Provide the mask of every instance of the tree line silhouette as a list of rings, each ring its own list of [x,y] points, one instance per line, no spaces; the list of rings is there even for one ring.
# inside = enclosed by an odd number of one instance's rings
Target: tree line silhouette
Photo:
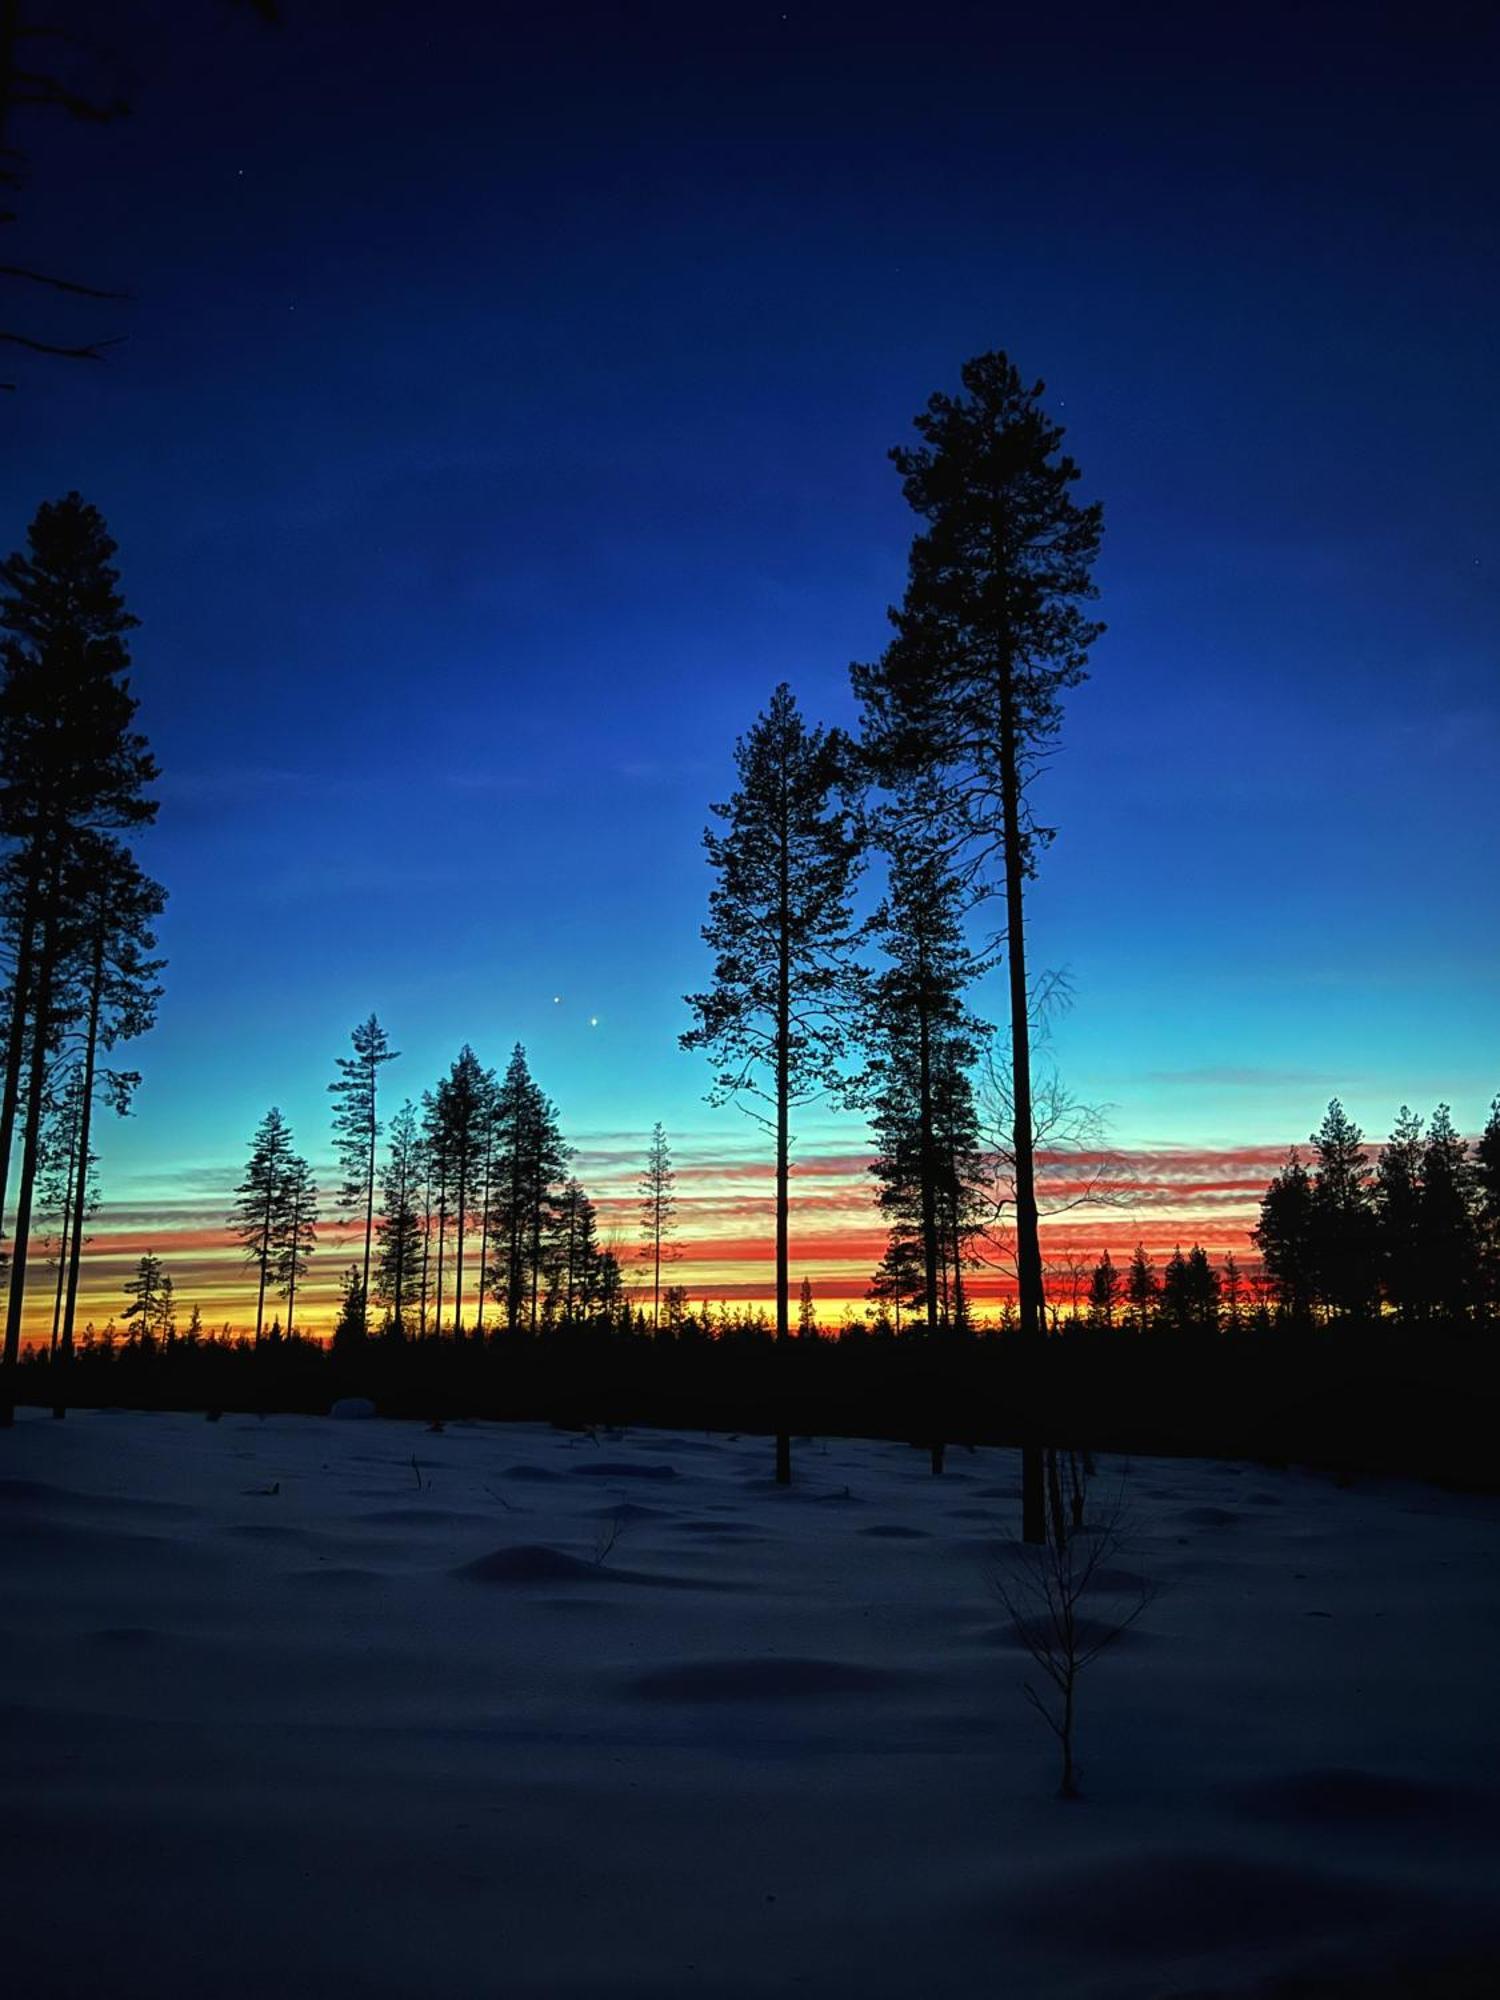
[[[1051,1109],[1031,1053],[1049,983],[1026,968],[1026,894],[1053,833],[1036,819],[1032,797],[1101,626],[1086,615],[1103,522],[1034,387],[998,352],[965,364],[960,396],[935,395],[917,421],[920,445],[891,454],[919,523],[891,641],[878,661],[852,668],[859,733],[809,725],[785,683],[735,747],[736,787],[708,828],[710,984],[687,998],[693,1022],[679,1039],[710,1062],[709,1102],[741,1106],[765,1129],[774,1182],[775,1300],[771,1319],[695,1310],[665,1279],[676,1251],[672,1155],[660,1124],[643,1149],[636,1269],[650,1272],[649,1317],[571,1164],[572,1152],[520,1046],[497,1073],[465,1045],[436,1085],[384,1116],[382,1074],[398,1055],[374,1014],[355,1028],[329,1087],[339,1186],[325,1196],[277,1106],[256,1127],[228,1219],[256,1292],[252,1349],[302,1350],[296,1314],[327,1207],[357,1250],[344,1279],[332,1347],[340,1365],[438,1341],[483,1352],[494,1342],[659,1337],[665,1347],[792,1345],[791,1165],[798,1111],[821,1099],[864,1111],[873,1133],[875,1198],[889,1235],[864,1318],[842,1329],[847,1352],[898,1337],[947,1346],[1006,1341],[1034,1367],[1051,1334],[1234,1332],[1391,1316],[1399,1326],[1469,1323],[1496,1311],[1499,1113],[1471,1153],[1441,1106],[1425,1127],[1406,1110],[1375,1162],[1337,1103],[1313,1139],[1310,1165],[1294,1154],[1267,1191],[1255,1236],[1261,1270],[1215,1269],[1197,1245],[1156,1274],[1144,1252],[1047,1284],[1038,1164]],[[1,567],[0,825],[8,1013],[0,1120],[0,1213],[17,1163],[0,1414],[14,1402],[32,1227],[42,1216],[57,1260],[45,1370],[55,1407],[67,1407],[82,1248],[98,1201],[94,1111],[128,1111],[138,1077],[107,1058],[152,1025],[162,969],[153,930],[165,893],[140,870],[126,837],[155,818],[155,763],[134,724],[125,608],[99,513],[74,493],[37,511],[25,547]],[[125,1332],[89,1341],[89,1357],[243,1350],[194,1316],[179,1337],[171,1275],[149,1251],[131,1282]],[[1021,1411],[1026,1536],[1044,1533],[1044,1438]],[[970,1274],[1004,1260],[1015,1290],[997,1326],[977,1323]],[[1003,966],[1006,1020],[997,1030],[969,1005],[976,983]],[[855,914],[861,876],[876,864],[883,887],[871,914]],[[804,1281],[796,1331],[816,1334],[816,1305]],[[999,922],[984,944],[973,933],[987,904]],[[975,1077],[999,1079],[988,1120]],[[783,1476],[789,1427],[777,1421]]]

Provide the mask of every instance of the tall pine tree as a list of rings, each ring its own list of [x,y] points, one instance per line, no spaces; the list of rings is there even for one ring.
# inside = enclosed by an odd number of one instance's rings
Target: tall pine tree
[[[236,1190],[237,1198],[228,1223],[240,1240],[246,1259],[257,1278],[255,1338],[258,1345],[262,1337],[266,1292],[278,1263],[293,1157],[291,1131],[278,1107],[271,1107],[253,1137],[244,1177]]]
[[[1014,1219],[1021,1333],[1033,1343],[1045,1333],[1045,1297],[1036,1190],[1024,888],[1051,833],[1033,817],[1029,788],[1057,742],[1064,693],[1084,680],[1088,651],[1102,629],[1082,608],[1096,594],[1091,574],[1102,532],[1102,510],[1073,498],[1079,468],[1061,450],[1063,433],[1041,407],[1042,384],[1028,387],[1007,356],[995,351],[964,364],[961,396],[934,395],[915,422],[922,444],[892,452],[908,503],[926,524],[913,541],[903,604],[890,614],[897,634],[878,663],[853,670],[869,753],[889,781],[925,777],[924,807],[966,859],[979,888],[1004,898],[1010,1030]],[[1033,1543],[1045,1537],[1045,1498],[1040,1448],[1034,1440],[1023,1448],[1023,1535]]]
[[[57,1030],[71,903],[89,837],[144,826],[155,817],[156,803],[146,794],[157,773],[144,738],[132,728],[137,706],[126,677],[130,657],[125,634],[137,623],[125,608],[112,560],[116,549],[97,510],[75,493],[39,509],[28,530],[27,547],[0,563],[0,838],[7,848],[0,903],[12,972],[0,1100],[0,1214],[4,1208],[12,1149],[19,1126],[20,1160],[0,1387],[0,1424],[12,1421],[32,1211],[51,1050]]]
[[[351,1031],[352,1056],[337,1059],[338,1077],[327,1087],[337,1100],[333,1120],[335,1148],[343,1176],[338,1199],[343,1210],[363,1222],[360,1300],[368,1301],[374,1235],[378,1140],[381,1128],[378,1112],[379,1069],[398,1056],[374,1013]]]
[[[708,829],[703,840],[716,877],[703,936],[715,954],[713,986],[687,998],[697,1024],[680,1037],[684,1049],[705,1051],[715,1069],[710,1103],[737,1102],[770,1131],[774,1151],[776,1332],[783,1341],[790,1333],[788,1231],[791,1116],[796,1106],[843,1087],[857,985],[852,953],[855,930],[849,899],[860,861],[850,805],[856,776],[850,747],[840,732],[806,728],[790,688],[784,683],[734,752],[740,784],[728,802],[712,808],[723,830]]]

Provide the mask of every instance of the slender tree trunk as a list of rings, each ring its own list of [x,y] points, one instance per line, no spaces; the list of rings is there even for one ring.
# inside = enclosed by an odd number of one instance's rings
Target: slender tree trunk
[[[1014,1187],[1020,1329],[1034,1376],[1030,1394],[1040,1395],[1039,1361],[1045,1333],[1044,1297],[1035,1178],[1028,997],[1025,955],[1023,892],[1025,859],[1022,845],[1019,752],[1012,664],[1007,658],[1002,667],[1000,690],[1000,750],[1012,1067]],[[1044,1476],[1041,1444],[1032,1436],[1023,1440],[1022,1489],[1024,1541],[1035,1544],[1046,1540]]]
[[[15,974],[12,989],[12,1006],[7,1038],[3,1093],[0,1097],[0,1235],[2,1233],[22,1076],[35,946],[35,935],[39,914],[39,883],[34,876],[28,883],[23,903]]]
[[[440,1338],[442,1330],[441,1312],[444,1284],[444,1267],[446,1243],[447,1211],[447,1184],[442,1184],[439,1189],[438,1212],[438,1237],[435,1279],[434,1334]]]
[[[538,1295],[542,1289],[542,1192],[539,1185],[536,1194],[536,1205],[532,1210],[532,1334],[536,1334],[536,1309],[538,1305]]]
[[[294,1200],[291,1222],[291,1252],[288,1273],[288,1315],[285,1332],[288,1342],[292,1338],[294,1331],[294,1317],[300,1232],[300,1200]]]
[[[789,1190],[790,1004],[790,936],[789,834],[783,782],[779,866],[778,955],[776,1001],[776,1336],[780,1365],[784,1372],[789,1331],[789,1255],[788,1232]],[[782,1428],[776,1438],[776,1484],[791,1483],[790,1434]]]
[[[1063,1798],[1071,1800],[1079,1797],[1073,1756],[1074,1716],[1074,1677],[1070,1671],[1065,1680],[1063,1695],[1063,1721],[1060,1735],[1063,1757],[1062,1781],[1060,1791]]]
[[[362,1308],[364,1323],[360,1331],[367,1331],[369,1322],[369,1291],[373,1236],[377,1141],[376,1096],[376,1072],[372,1066],[370,1077],[370,1099],[369,1140],[367,1164],[367,1205],[362,1286]]]
[[[479,1269],[476,1312],[476,1337],[482,1338],[484,1306],[485,1302],[492,1222],[491,1209],[493,1170],[493,1139],[487,1137],[479,1237]]]
[[[419,1338],[425,1338],[427,1327],[427,1306],[429,1275],[430,1238],[432,1217],[429,1203],[430,1191],[424,1187],[423,1194],[424,1201],[422,1251],[419,1287]]]
[[[653,1204],[653,1247],[654,1251],[653,1270],[653,1334],[659,1332],[659,1316],[661,1281],[661,1202],[659,1192]]]
[[[75,1194],[79,1161],[78,1144],[81,1104],[75,1102],[72,1129],[67,1133],[68,1155],[60,1220],[57,1255],[57,1273],[49,1353],[51,1377],[55,1384],[67,1279],[74,1228]],[[54,1407],[54,1416],[60,1414]]]
[[[259,1275],[254,1342],[257,1347],[261,1344],[262,1336],[264,1306],[272,1244],[271,1238],[274,1202],[274,1192],[268,1192],[259,1253]]]
[[[455,1218],[455,1280],[454,1335],[456,1342],[463,1339],[462,1309],[466,1210],[468,1198],[466,1164],[461,1161],[458,1175],[457,1194],[457,1210]]]
[[[0,1428],[13,1424],[32,1209],[47,1072],[47,1054],[54,983],[61,861],[54,860],[41,922],[42,948],[38,955],[38,975],[22,1145],[22,1158],[11,1257],[10,1281],[0,1386]]]
[[[81,1269],[83,1211],[86,1203],[103,981],[104,936],[102,925],[95,938],[87,1022],[77,1150],[77,1188],[74,1224],[69,1252],[67,1289],[62,1331],[60,1371],[54,1386],[54,1418],[65,1417],[68,1400],[68,1382],[74,1350],[74,1330]]]
[[[919,1041],[919,1117],[920,1179],[926,1315],[928,1336],[935,1337],[938,1327],[938,1260],[939,1254],[932,1106],[931,1037],[925,990],[918,1001]],[[925,967],[919,960],[919,981],[925,982]]]

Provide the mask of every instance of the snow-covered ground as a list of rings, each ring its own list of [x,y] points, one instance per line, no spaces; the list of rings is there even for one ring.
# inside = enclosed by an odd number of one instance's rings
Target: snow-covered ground
[[[1081,1701],[1082,1804],[1057,1800],[1055,1747],[1019,1691],[1030,1668],[987,1581],[1018,1521],[1016,1454],[954,1451],[940,1479],[913,1448],[865,1441],[798,1446],[792,1490],[772,1485],[770,1440],[637,1431],[592,1440],[535,1427],[316,1419],[23,1412],[0,1446],[0,1981],[18,1998],[45,1995],[833,1995],[1500,1994],[1500,1591],[1500,1503],[1385,1481],[1346,1488],[1307,1472],[1147,1459],[1128,1468],[1135,1566],[1162,1586],[1144,1618],[1085,1677]]]

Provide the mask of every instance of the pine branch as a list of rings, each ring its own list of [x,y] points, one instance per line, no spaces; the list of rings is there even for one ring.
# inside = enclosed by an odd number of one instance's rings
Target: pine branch
[[[0,344],[17,346],[29,351],[64,358],[102,361],[106,358],[103,349],[122,344],[122,337],[94,342],[74,347],[41,341],[11,332],[0,331]]]
[[[71,295],[106,301],[127,299],[130,294],[93,287],[41,273],[24,266],[0,265],[0,276],[21,280]],[[9,219],[0,215],[0,220]]]

